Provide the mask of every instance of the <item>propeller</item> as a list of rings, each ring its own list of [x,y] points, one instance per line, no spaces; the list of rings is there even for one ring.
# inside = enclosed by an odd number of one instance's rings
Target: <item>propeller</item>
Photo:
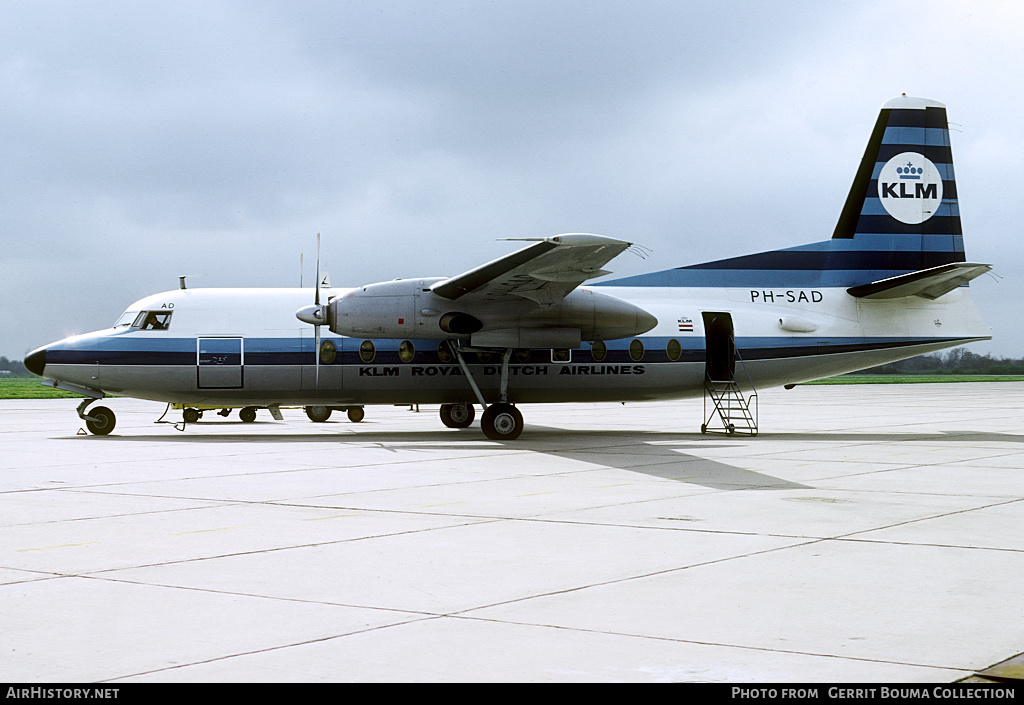
[[[317,241],[316,284],[314,302],[313,306],[306,306],[296,311],[296,316],[299,320],[313,325],[315,332],[315,374],[316,392],[319,393],[320,340],[320,326],[326,322],[327,316],[326,306],[322,305],[320,301],[320,236],[318,232]]]
[[[317,250],[316,273],[315,300],[314,304],[317,308],[317,316],[322,322],[326,317],[326,313],[320,303],[320,233],[317,233]],[[315,337],[314,354],[315,352],[315,390],[317,397],[319,394],[319,379],[320,353],[320,324],[314,325]]]

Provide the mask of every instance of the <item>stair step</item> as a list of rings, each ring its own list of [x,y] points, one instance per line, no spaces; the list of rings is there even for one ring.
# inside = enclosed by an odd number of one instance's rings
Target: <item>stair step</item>
[[[729,433],[737,431],[746,431],[756,435],[757,431],[757,424],[750,410],[750,404],[739,385],[735,379],[719,380],[713,380],[705,378],[706,399],[710,395],[714,408],[713,417],[716,413]],[[756,399],[756,392],[752,392],[751,399]],[[707,421],[702,427],[702,433],[707,427]]]

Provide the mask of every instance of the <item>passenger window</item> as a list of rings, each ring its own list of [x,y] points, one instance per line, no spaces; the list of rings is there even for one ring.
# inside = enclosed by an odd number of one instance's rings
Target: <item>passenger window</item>
[[[407,363],[412,361],[415,356],[415,348],[413,343],[408,340],[403,340],[399,346],[398,352],[400,360]]]
[[[677,361],[680,359],[682,351],[680,342],[675,339],[670,339],[667,344],[666,349],[667,358],[672,361]]]
[[[607,345],[602,341],[594,341],[591,346],[591,354],[594,361],[601,362],[606,358],[607,352]]]
[[[321,362],[325,364],[332,364],[335,360],[337,356],[337,346],[332,340],[324,340],[321,344],[319,353]]]
[[[366,363],[372,362],[375,356],[375,347],[373,342],[369,340],[365,340],[360,344],[359,351],[359,355],[361,360]]]
[[[635,361],[641,361],[644,355],[644,344],[638,339],[634,339],[629,346],[629,354],[631,359]]]

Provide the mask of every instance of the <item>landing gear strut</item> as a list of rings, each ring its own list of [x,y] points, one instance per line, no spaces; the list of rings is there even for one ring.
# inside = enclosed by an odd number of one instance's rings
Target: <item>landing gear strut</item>
[[[481,420],[481,427],[485,435],[491,440],[514,440],[520,436],[524,426],[522,414],[509,400],[509,363],[514,350],[510,348],[503,350],[498,403],[488,406],[463,357],[463,352],[458,346],[450,344],[463,374],[484,410]],[[453,405],[444,405],[441,410],[442,420],[446,425],[451,425],[445,415],[451,415]],[[464,424],[468,426],[472,421],[472,413]],[[471,413],[473,407],[467,405]]]
[[[101,406],[93,408],[87,414],[85,411],[86,407],[98,399],[92,398],[83,401],[79,406],[77,410],[79,417],[85,420],[87,429],[95,435],[108,435],[114,428],[116,424],[116,417],[113,411],[106,407]]]

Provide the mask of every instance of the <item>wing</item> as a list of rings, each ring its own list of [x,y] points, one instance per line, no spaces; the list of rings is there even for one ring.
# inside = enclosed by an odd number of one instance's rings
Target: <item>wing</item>
[[[528,299],[540,304],[550,304],[559,301],[586,280],[611,273],[602,269],[605,264],[629,247],[630,243],[598,235],[574,233],[544,239],[501,258],[454,277],[436,283],[430,289],[435,293],[450,300],[492,301]]]

